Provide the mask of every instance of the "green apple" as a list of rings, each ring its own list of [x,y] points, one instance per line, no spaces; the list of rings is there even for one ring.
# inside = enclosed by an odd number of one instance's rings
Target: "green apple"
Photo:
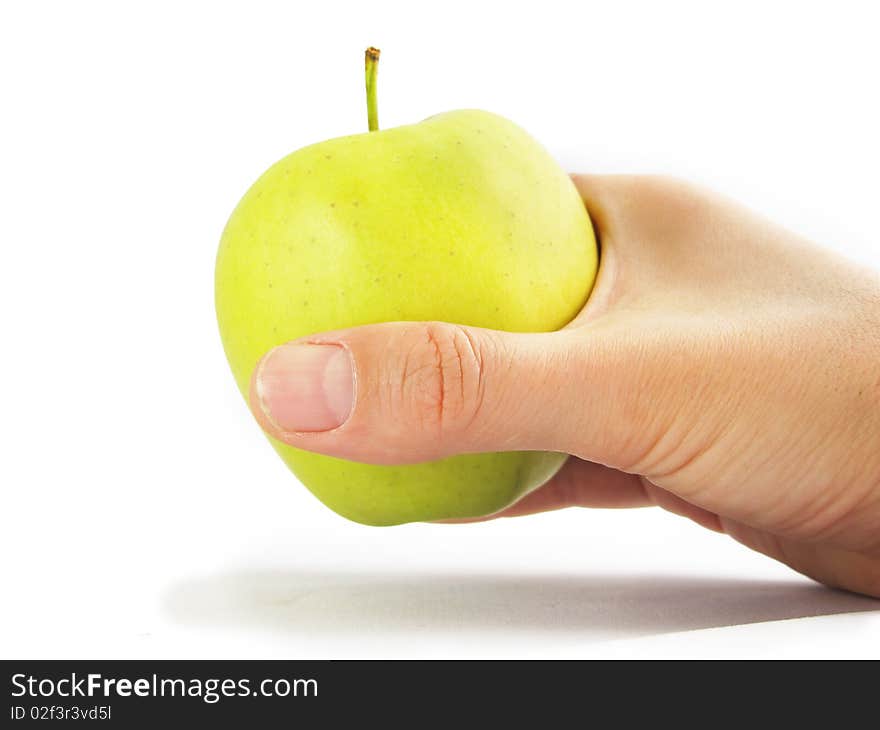
[[[379,322],[436,320],[517,332],[545,332],[562,328],[581,310],[590,292],[597,269],[597,246],[588,213],[570,178],[533,138],[506,119],[484,111],[470,110],[443,113],[416,124],[377,131],[374,82],[377,52],[367,52],[369,132],[322,142],[292,153],[265,172],[240,200],[223,233],[216,264],[216,308],[223,345],[239,388],[246,399],[251,375],[261,356],[275,346],[312,333]],[[506,507],[550,478],[566,460],[564,453],[512,452],[455,456],[434,462],[400,466],[371,466],[302,451],[272,439],[274,447],[301,482],[329,507],[353,521],[376,525],[487,515]]]

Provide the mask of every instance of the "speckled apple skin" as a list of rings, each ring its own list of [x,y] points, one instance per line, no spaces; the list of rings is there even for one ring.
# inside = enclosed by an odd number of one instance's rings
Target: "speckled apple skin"
[[[595,279],[598,257],[593,228],[583,203],[569,177],[535,140],[507,119],[479,110],[442,113],[417,124],[329,140],[294,152],[270,168],[243,196],[223,232],[216,264],[216,309],[223,345],[239,388],[246,399],[251,375],[261,356],[274,346],[313,333],[380,322],[437,320],[517,332],[555,331],[569,322],[585,304]],[[275,449],[298,478],[326,505],[353,521],[375,525],[478,516],[499,511],[549,479],[565,461],[565,454],[542,452],[507,452],[457,456],[433,462],[400,466],[369,465],[306,452],[270,438]]]

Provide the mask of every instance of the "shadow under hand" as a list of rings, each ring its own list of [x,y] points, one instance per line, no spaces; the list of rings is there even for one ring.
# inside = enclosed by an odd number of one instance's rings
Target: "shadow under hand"
[[[215,624],[250,627],[295,635],[399,635],[417,631],[450,632],[568,632],[580,638],[619,638],[850,612],[880,610],[880,601],[823,587],[804,581],[759,581],[650,575],[610,576],[388,574],[282,571],[233,573],[188,581],[173,586],[165,598],[165,609],[175,621],[193,625]]]

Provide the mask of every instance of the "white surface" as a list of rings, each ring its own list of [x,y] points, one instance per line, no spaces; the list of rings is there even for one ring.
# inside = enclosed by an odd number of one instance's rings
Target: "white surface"
[[[878,150],[877,19],[870,4],[742,3],[546,3],[531,6],[445,2],[430,11],[421,3],[142,3],[5,3],[0,11],[0,63],[4,69],[0,130],[0,304],[3,326],[2,490],[0,652],[3,657],[774,656],[880,656],[880,602],[826,590],[727,540],[658,510],[565,513],[477,526],[362,527],[333,516],[296,483],[258,432],[233,386],[217,336],[212,300],[213,260],[220,231],[237,198],[267,165],[300,145],[365,128],[361,52],[369,43],[381,47],[380,122],[391,127],[451,108],[478,106],[507,115],[534,133],[572,170],[669,172],[697,179],[741,198],[795,229],[865,262],[880,265],[876,227]]]

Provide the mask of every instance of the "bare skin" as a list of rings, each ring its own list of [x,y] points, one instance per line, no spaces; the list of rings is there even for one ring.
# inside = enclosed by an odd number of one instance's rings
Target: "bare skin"
[[[250,403],[265,431],[299,448],[371,463],[412,463],[465,452],[538,449],[573,455],[554,479],[495,517],[511,517],[570,507],[661,507],[719,531],[826,584],[880,597],[880,277],[813,245],[729,201],[677,181],[659,178],[574,176],[597,229],[603,252],[599,276],[587,306],[565,330],[547,334],[512,334],[442,323],[389,323],[327,333],[281,347],[263,359],[255,374]],[[335,344],[326,372],[296,368],[298,352]]]

